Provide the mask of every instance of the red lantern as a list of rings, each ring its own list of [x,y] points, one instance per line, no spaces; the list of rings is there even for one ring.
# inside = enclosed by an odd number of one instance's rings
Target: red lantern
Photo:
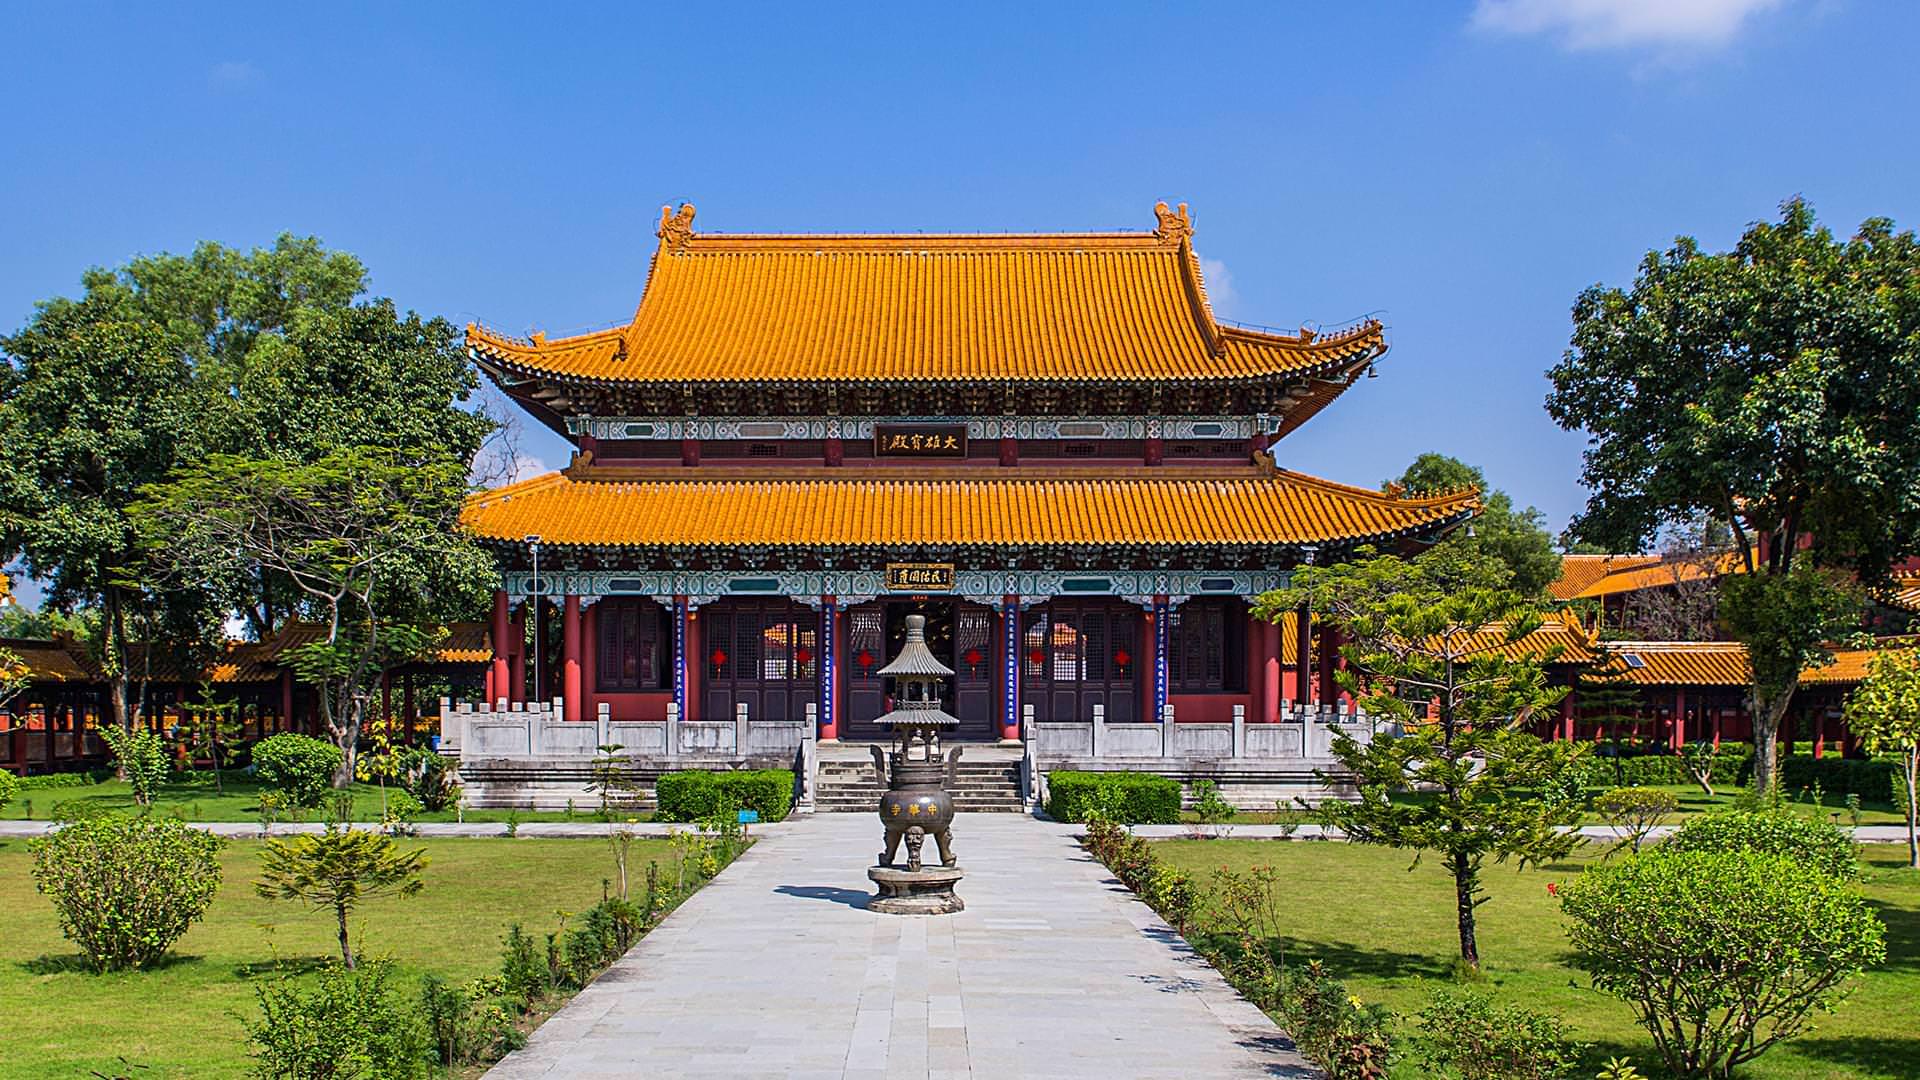
[[[982,663],[984,658],[978,647],[970,648],[963,656],[965,663],[972,667],[977,667]]]
[[[797,649],[794,654],[794,658],[797,663],[804,666],[812,661],[812,651],[804,646]]]
[[[1113,655],[1113,659],[1116,666],[1125,668],[1130,662],[1131,657],[1129,652],[1125,648],[1120,648],[1115,651]]]
[[[1043,650],[1037,648],[1030,651],[1028,655],[1029,663],[1036,667],[1043,666],[1045,658]]]
[[[868,649],[863,649],[856,655],[856,660],[863,670],[871,669],[875,661],[874,655]]]
[[[727,653],[722,649],[716,647],[710,655],[709,659],[711,664],[716,668],[723,667],[727,659]]]

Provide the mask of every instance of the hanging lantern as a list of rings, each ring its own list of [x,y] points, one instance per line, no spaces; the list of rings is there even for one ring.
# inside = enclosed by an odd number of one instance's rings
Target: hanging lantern
[[[727,658],[727,654],[723,649],[715,648],[709,657],[710,664],[716,668],[720,668],[725,665]]]
[[[1131,662],[1131,654],[1124,648],[1120,648],[1115,650],[1113,657],[1114,664],[1118,667],[1124,668]]]
[[[969,649],[963,656],[963,660],[971,667],[976,667],[980,666],[984,659],[983,655],[977,647]]]
[[[875,662],[875,658],[872,652],[866,649],[862,649],[856,656],[856,661],[863,670],[863,672],[871,669]]]

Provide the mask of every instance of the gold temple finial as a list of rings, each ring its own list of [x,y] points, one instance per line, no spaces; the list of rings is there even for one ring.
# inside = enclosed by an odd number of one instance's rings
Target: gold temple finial
[[[670,250],[677,250],[685,247],[691,241],[693,234],[692,224],[695,214],[695,207],[690,203],[682,203],[676,212],[671,205],[663,206],[657,235],[662,241],[664,247]]]
[[[1155,204],[1154,211],[1157,221],[1155,235],[1163,241],[1174,242],[1190,240],[1193,230],[1186,203],[1179,203],[1177,210],[1170,209],[1165,200]]]

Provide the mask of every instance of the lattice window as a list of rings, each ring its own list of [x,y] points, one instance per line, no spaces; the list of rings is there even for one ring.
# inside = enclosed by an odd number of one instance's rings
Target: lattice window
[[[596,679],[600,692],[626,692],[666,689],[669,663],[664,654],[671,639],[666,610],[654,601],[644,598],[619,597],[601,600],[596,608],[599,648]]]
[[[1168,653],[1169,690],[1176,693],[1245,692],[1245,643],[1246,617],[1243,603],[1223,598],[1193,599],[1173,609],[1169,614]]]

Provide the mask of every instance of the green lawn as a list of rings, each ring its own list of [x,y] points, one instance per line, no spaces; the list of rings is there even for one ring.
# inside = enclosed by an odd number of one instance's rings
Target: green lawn
[[[1226,840],[1163,840],[1154,846],[1164,859],[1205,879],[1213,867],[1275,865],[1285,884],[1290,960],[1320,959],[1363,1000],[1383,1002],[1399,1014],[1415,1013],[1424,1000],[1423,982],[1446,979],[1457,947],[1451,882],[1431,859],[1409,872],[1410,855],[1389,849],[1333,842]],[[1905,868],[1905,846],[1866,847],[1865,891],[1889,927],[1889,961],[1863,978],[1853,996],[1801,1038],[1772,1050],[1739,1074],[1757,1080],[1920,1079],[1920,873]],[[1492,867],[1487,876],[1490,898],[1480,909],[1478,930],[1488,987],[1498,998],[1561,1014],[1583,1042],[1593,1043],[1587,1077],[1610,1055],[1629,1055],[1647,1073],[1657,1076],[1651,1043],[1621,1001],[1589,988],[1584,974],[1566,966],[1562,916],[1545,885],[1577,877],[1587,860],[1579,859],[1537,870]]]
[[[1706,796],[1696,784],[1654,786],[1658,789],[1673,792],[1679,805],[1677,813],[1669,816],[1668,823],[1677,824],[1692,815],[1731,808],[1743,789],[1736,784],[1716,785],[1716,794]],[[1282,813],[1271,810],[1242,810],[1233,817],[1231,824],[1270,824],[1291,821],[1307,822],[1313,820],[1311,813],[1293,810]],[[1860,825],[1904,825],[1905,817],[1891,802],[1869,802],[1862,805]],[[1821,815],[1841,825],[1853,824],[1844,804],[1844,796],[1829,794],[1824,797]],[[1788,803],[1797,811],[1813,817],[1815,809],[1811,802],[1794,802],[1790,794]],[[1583,820],[1583,824],[1604,825],[1605,820],[1590,811]],[[1181,814],[1182,822],[1195,823],[1200,819],[1189,809]]]
[[[0,910],[7,912],[0,942],[0,1080],[87,1077],[96,1069],[114,1076],[118,1055],[147,1068],[128,1071],[142,1080],[207,1079],[245,1076],[247,1061],[241,1017],[255,1012],[251,982],[277,959],[302,966],[337,954],[330,914],[257,898],[250,887],[258,866],[259,841],[231,841],[222,853],[223,883],[209,914],[176,944],[171,961],[152,971],[96,976],[71,968],[77,952],[61,937],[52,907],[33,887],[25,841],[0,841]],[[415,898],[369,901],[353,924],[367,956],[390,955],[397,961],[408,993],[423,972],[464,980],[497,970],[501,938],[511,922],[541,934],[557,928],[560,911],[580,912],[598,901],[614,863],[604,841],[455,839],[415,841],[430,852],[424,891]],[[667,842],[640,840],[633,845],[629,864],[643,869],[648,860],[672,863]]]
[[[210,774],[197,773],[165,785],[155,799],[155,811],[197,822],[258,822],[258,794],[263,786],[250,781],[226,779],[222,791],[216,790]],[[58,804],[70,802],[117,811],[136,810],[130,785],[124,781],[110,780],[79,787],[64,787],[23,790],[15,800],[0,811],[0,819],[50,820],[59,814]],[[548,812],[468,809],[462,816],[453,809],[419,815],[417,822],[504,822],[511,812],[520,821],[592,820],[595,807],[583,804],[571,819],[563,812]],[[382,800],[379,786],[356,783],[350,790],[354,798],[354,820],[377,823],[381,818]],[[326,820],[325,809],[308,811],[304,816],[309,821]],[[646,820],[649,814],[628,815]]]

